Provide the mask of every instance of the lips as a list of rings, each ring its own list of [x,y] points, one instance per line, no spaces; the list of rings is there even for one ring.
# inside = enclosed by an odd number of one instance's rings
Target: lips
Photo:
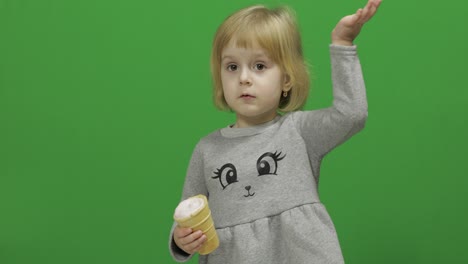
[[[243,93],[240,97],[241,98],[249,99],[252,98],[256,98],[256,97],[252,95],[247,93]]]

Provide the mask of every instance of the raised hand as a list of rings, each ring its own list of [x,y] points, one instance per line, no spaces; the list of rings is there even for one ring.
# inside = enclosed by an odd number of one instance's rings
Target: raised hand
[[[332,33],[332,44],[349,46],[353,45],[353,41],[359,34],[361,30],[363,25],[372,18],[375,14],[382,1],[383,0],[369,0],[365,7],[357,10],[355,14],[349,15],[342,18],[335,27]]]

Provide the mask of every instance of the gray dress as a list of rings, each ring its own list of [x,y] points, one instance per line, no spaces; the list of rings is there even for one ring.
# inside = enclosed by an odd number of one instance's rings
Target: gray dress
[[[186,177],[182,199],[199,194],[205,194],[208,198],[213,218],[220,241],[220,247],[211,254],[199,257],[199,263],[241,264],[246,263],[344,263],[335,228],[324,205],[320,202],[318,191],[319,174],[321,161],[328,152],[363,128],[367,115],[367,103],[360,63],[354,46],[350,47],[330,45],[334,101],[332,107],[313,111],[296,111],[280,116],[269,122],[258,126],[243,128],[223,128],[212,133],[200,140],[193,153]],[[191,258],[177,247],[172,239],[172,229],[169,243],[170,251],[175,261],[184,262]]]

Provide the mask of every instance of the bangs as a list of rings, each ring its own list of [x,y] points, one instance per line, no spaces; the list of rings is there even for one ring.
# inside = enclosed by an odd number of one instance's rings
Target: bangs
[[[235,46],[240,48],[251,49],[260,47],[264,50],[271,59],[278,63],[280,60],[279,51],[280,49],[278,31],[277,33],[276,27],[272,27],[263,20],[259,20],[258,22],[251,21],[247,20],[241,22],[237,31],[233,32],[228,41],[235,40]]]
[[[231,40],[235,40],[235,44],[237,47],[249,49],[258,46],[266,51],[269,57],[276,62],[280,62],[281,58],[284,53],[282,48],[285,40],[284,31],[288,29],[281,17],[281,13],[284,13],[285,9],[270,10],[266,9],[262,6],[255,6],[249,10],[248,14],[230,17],[224,28],[220,31],[224,32],[219,37],[217,47],[222,48],[228,45]]]

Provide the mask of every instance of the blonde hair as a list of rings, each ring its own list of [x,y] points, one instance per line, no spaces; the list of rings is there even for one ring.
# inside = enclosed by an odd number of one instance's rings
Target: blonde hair
[[[282,112],[287,112],[297,110],[302,108],[306,102],[308,94],[310,81],[306,63],[305,63],[303,55],[300,35],[295,18],[291,9],[284,7],[273,9],[269,9],[264,6],[258,5],[245,8],[229,16],[219,27],[214,37],[211,58],[211,70],[213,81],[213,98],[215,106],[222,110],[228,110],[230,109],[224,97],[221,78],[221,58],[223,49],[227,46],[231,39],[235,38],[237,46],[243,48],[250,48],[255,44],[257,44],[266,51],[271,59],[280,66],[282,73],[286,76],[287,84],[290,88],[287,98],[282,96],[279,103],[278,110]]]

